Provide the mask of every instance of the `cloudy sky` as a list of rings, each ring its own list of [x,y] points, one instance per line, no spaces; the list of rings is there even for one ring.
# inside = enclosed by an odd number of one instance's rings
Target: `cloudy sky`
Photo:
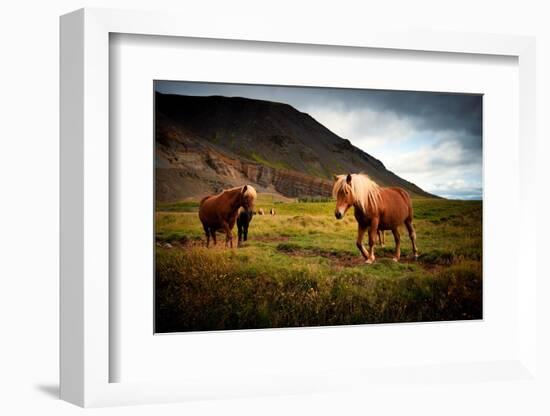
[[[387,168],[402,177],[416,184],[427,191],[447,198],[460,199],[482,199],[482,99],[480,95],[376,90],[266,86],[204,83],[156,81],[155,88],[159,92],[189,95],[213,95],[236,96],[288,103],[300,111],[308,113],[336,134],[351,141],[356,146],[382,161]]]

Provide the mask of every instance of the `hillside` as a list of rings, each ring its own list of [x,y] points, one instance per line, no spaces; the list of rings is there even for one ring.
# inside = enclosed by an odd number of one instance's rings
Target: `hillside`
[[[206,97],[171,95],[156,93],[155,100],[156,110],[155,123],[156,145],[156,200],[161,201],[172,201],[196,197],[215,192],[227,187],[250,183],[260,191],[276,193],[289,197],[310,196],[329,196],[332,188],[332,175],[350,172],[365,172],[382,186],[400,186],[415,196],[434,197],[415,185],[387,170],[383,163],[332,132],[309,115],[301,112],[286,104],[235,97],[210,96]]]

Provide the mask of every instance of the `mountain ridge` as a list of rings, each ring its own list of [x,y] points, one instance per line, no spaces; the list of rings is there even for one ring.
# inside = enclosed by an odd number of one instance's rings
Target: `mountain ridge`
[[[155,97],[155,163],[157,175],[156,199],[160,201],[174,201],[212,193],[227,187],[248,183],[258,187],[260,192],[274,192],[289,197],[312,196],[330,196],[333,174],[365,172],[381,186],[400,186],[415,196],[436,197],[386,169],[383,163],[366,152],[354,146],[350,141],[335,134],[308,114],[301,112],[288,104],[240,97],[172,95],[156,92]]]

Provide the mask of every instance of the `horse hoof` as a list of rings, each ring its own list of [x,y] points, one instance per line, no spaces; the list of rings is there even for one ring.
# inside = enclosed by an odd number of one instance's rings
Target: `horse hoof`
[[[372,264],[374,263],[374,259],[368,259],[364,262],[367,264]]]
[[[397,263],[398,261],[399,263],[399,258],[393,257],[395,258],[392,258],[393,261]]]

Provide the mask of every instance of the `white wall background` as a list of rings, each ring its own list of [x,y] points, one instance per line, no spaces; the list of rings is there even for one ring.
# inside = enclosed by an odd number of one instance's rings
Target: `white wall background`
[[[163,0],[90,0],[86,2],[63,0],[5,0],[0,10],[0,144],[0,181],[2,192],[0,208],[0,313],[1,321],[0,364],[0,414],[73,414],[83,411],[56,399],[58,386],[58,88],[58,16],[81,7],[104,7],[176,10],[195,16],[207,25],[212,14],[230,16],[244,13],[253,19],[259,16],[280,24],[282,31],[286,25],[301,25],[306,32],[309,25],[326,25],[328,31],[336,31],[340,25],[366,26],[373,22],[387,21],[389,25],[447,30],[536,35],[538,44],[538,90],[539,176],[539,188],[545,189],[543,178],[548,178],[550,98],[550,15],[544,1],[440,1],[436,0],[392,1],[282,1],[217,1],[188,2]],[[93,410],[100,414],[237,414],[353,414],[369,412],[375,414],[521,414],[544,414],[549,411],[549,404],[542,407],[534,398],[543,394],[539,391],[500,383],[491,387],[490,394],[480,394],[473,386],[459,385],[452,389],[434,386],[427,397],[421,389],[395,395],[390,389],[385,397],[351,397],[343,393],[332,395],[189,403],[185,404]],[[549,203],[545,195],[540,202],[539,266],[543,266],[545,249],[542,236],[549,234],[547,211],[542,202]],[[550,285],[544,281],[537,290],[541,293],[550,293]],[[548,323],[549,307],[541,303],[540,310]],[[550,350],[548,333],[541,332],[546,350]],[[541,353],[542,364],[548,366],[548,359]]]

